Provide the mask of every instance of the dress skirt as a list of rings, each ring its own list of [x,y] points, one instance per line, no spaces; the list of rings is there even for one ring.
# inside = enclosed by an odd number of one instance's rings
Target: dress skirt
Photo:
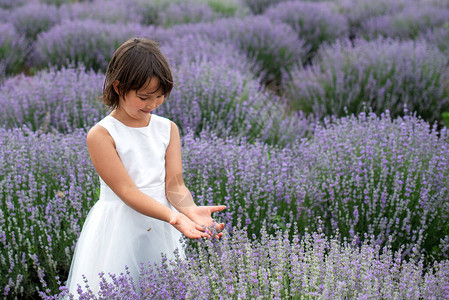
[[[181,233],[168,223],[142,214],[129,207],[106,185],[102,183],[101,187],[100,198],[90,211],[86,219],[73,256],[72,264],[67,282],[67,286],[72,294],[77,295],[78,283],[85,291],[84,274],[88,281],[89,288],[96,294],[99,289],[99,273],[104,272],[106,279],[108,273],[119,275],[126,272],[125,266],[127,266],[137,288],[141,264],[147,266],[148,262],[160,264],[162,260],[161,253],[165,254],[168,259],[174,259],[174,249],[178,248],[180,256],[184,258],[184,251],[181,241]],[[165,183],[159,186],[148,188],[141,188],[140,190],[171,209],[175,210],[167,200],[165,194]]]

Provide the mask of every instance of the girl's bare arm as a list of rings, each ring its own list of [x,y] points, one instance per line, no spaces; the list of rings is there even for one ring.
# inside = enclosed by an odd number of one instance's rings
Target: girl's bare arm
[[[178,128],[174,122],[171,122],[171,133],[169,146],[167,147],[165,159],[166,163],[166,193],[168,201],[180,212],[184,214],[199,225],[211,226],[213,223],[211,216],[211,213],[223,210],[227,207],[222,205],[216,206],[202,206],[198,207],[195,203],[189,190],[185,185],[183,180],[182,165],[181,143]],[[223,228],[224,224],[219,227]]]
[[[177,213],[139,190],[135,185],[121,161],[116,151],[114,141],[106,129],[99,125],[95,125],[89,132],[87,136],[87,143],[88,149],[93,165],[100,176],[109,187],[129,206],[135,210],[147,216],[155,218],[169,223],[173,225],[186,236],[190,238],[200,238],[205,234],[199,230],[201,228],[184,216]]]

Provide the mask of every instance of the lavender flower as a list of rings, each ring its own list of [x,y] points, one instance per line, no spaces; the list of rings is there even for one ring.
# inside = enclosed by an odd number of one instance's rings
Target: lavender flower
[[[302,63],[306,55],[307,50],[303,40],[298,39],[291,27],[277,22],[272,22],[268,19],[264,17],[256,17],[240,20],[226,20],[222,23],[228,23],[231,28],[231,38],[236,42],[238,47],[244,51],[250,59],[255,59],[260,65],[252,71],[257,75],[263,74],[263,81],[268,84],[281,82],[289,73],[292,67]]]
[[[78,128],[89,129],[106,114],[106,109],[98,98],[101,94],[104,75],[89,71],[82,68],[77,69],[73,68],[63,68],[58,71],[54,70],[42,71],[31,77],[20,75],[5,80],[0,88],[0,103],[3,108],[0,114],[0,124],[5,128],[20,127],[25,126],[34,131],[50,131],[71,132]]]
[[[238,216],[248,224],[248,232],[257,234],[263,220],[279,226],[296,221],[303,227],[314,228],[316,217],[324,217],[326,232],[331,233],[338,229],[347,238],[355,239],[358,234],[361,238],[365,232],[376,236],[378,243],[383,244],[391,237],[395,251],[399,249],[400,245],[404,245],[404,255],[410,256],[415,253],[438,256],[438,246],[446,234],[444,229],[449,223],[447,218],[449,206],[445,202],[449,195],[448,169],[444,167],[449,159],[447,132],[430,131],[430,126],[418,118],[409,116],[403,119],[391,120],[388,114],[377,118],[374,114],[367,117],[362,114],[359,119],[353,117],[336,120],[322,128],[318,126],[311,139],[305,139],[296,146],[284,148],[280,151],[259,144],[249,147],[240,142],[234,142],[228,138],[226,142],[213,137],[200,139],[184,138],[184,149],[186,182],[201,204],[211,204],[212,199],[217,199],[217,203],[224,203],[229,208],[224,216],[227,222],[235,222]],[[232,207],[238,208],[237,215],[232,211]]]
[[[409,110],[415,111],[426,120],[430,122],[442,120],[441,112],[449,110],[449,90],[446,83],[449,77],[448,70],[445,66],[447,59],[436,47],[423,41],[399,41],[378,39],[368,42],[359,39],[354,47],[347,41],[339,41],[332,45],[323,48],[311,66],[294,72],[291,80],[286,86],[286,96],[291,99],[291,107],[313,114],[320,118],[331,114],[339,116],[353,113],[358,114],[366,106],[379,114],[388,109],[393,116],[401,115],[405,105]]]
[[[285,22],[293,28],[300,38],[304,40],[306,46],[310,47],[310,55],[313,55],[318,49],[321,44],[326,43],[331,43],[339,37],[349,37],[349,28],[345,17],[338,12],[336,5],[326,2],[306,2],[290,1],[288,2],[282,2],[267,9],[264,14],[273,20]]]
[[[261,225],[264,220],[270,224],[277,224],[281,225],[295,220],[301,210],[300,199],[304,198],[305,177],[293,175],[294,171],[289,166],[295,163],[295,168],[302,169],[296,158],[298,153],[288,147],[281,150],[276,147],[255,141],[254,145],[247,143],[245,138],[232,138],[222,139],[218,138],[212,133],[203,132],[198,139],[190,132],[183,137],[183,164],[186,184],[192,192],[197,202],[206,205],[220,202],[229,208],[222,215],[225,222],[235,224],[239,217],[247,223],[249,235],[258,234]]]

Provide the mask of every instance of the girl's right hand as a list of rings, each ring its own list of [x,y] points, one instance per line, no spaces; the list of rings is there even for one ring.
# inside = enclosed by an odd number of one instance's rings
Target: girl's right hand
[[[169,222],[172,226],[173,226],[184,235],[188,238],[193,239],[199,239],[203,237],[210,238],[210,235],[208,235],[203,227],[190,220],[188,217],[183,214],[178,212],[174,212],[171,216]]]

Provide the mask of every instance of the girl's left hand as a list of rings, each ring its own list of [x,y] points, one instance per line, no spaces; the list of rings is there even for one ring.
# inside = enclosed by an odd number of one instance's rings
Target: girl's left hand
[[[222,205],[217,206],[194,206],[186,208],[183,213],[191,220],[201,226],[210,227],[215,226],[217,231],[223,231],[225,224],[223,223],[219,224],[214,221],[211,216],[212,212],[217,212],[226,209],[226,206]],[[224,233],[219,233],[215,238],[220,238]]]

